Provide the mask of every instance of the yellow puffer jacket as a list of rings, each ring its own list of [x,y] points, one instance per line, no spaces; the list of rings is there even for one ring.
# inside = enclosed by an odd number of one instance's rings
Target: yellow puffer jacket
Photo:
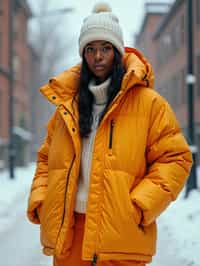
[[[121,89],[100,124],[96,134],[93,153],[84,237],[82,253],[82,260],[92,260],[95,253],[100,260],[137,260],[149,262],[155,253],[156,237],[156,219],[177,196],[184,185],[192,163],[191,154],[170,106],[157,92],[152,89],[154,79],[151,67],[141,54],[134,49],[127,48],[124,60],[126,70]],[[30,193],[27,215],[33,223],[41,223],[41,241],[46,255],[52,255],[61,256],[70,252],[73,236],[75,194],[76,195],[80,164],[81,150],[81,143],[78,124],[77,91],[80,73],[80,64],[52,79],[49,83],[41,88],[42,93],[53,103],[58,107],[48,124],[48,134],[38,153],[37,167]]]

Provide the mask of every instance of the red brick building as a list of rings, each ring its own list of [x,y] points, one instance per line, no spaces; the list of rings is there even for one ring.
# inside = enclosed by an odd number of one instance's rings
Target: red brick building
[[[156,88],[170,103],[176,113],[178,119],[185,133],[187,133],[188,119],[188,103],[186,78],[187,70],[187,0],[176,0],[171,6],[169,10],[163,13],[160,17],[160,22],[157,17],[151,9],[151,13],[147,8],[144,20],[146,22],[138,35],[136,41],[136,46],[143,51],[153,64],[156,76]],[[194,47],[194,70],[196,78],[194,103],[195,113],[195,132],[196,142],[200,152],[200,0],[193,0],[193,25]],[[154,6],[148,5],[157,10],[156,5],[154,2]],[[156,21],[156,17],[158,23],[152,25],[152,21]],[[144,48],[142,40],[145,40],[146,43]]]
[[[30,74],[29,70],[30,60],[30,49],[27,42],[27,22],[31,14],[28,4],[25,0],[16,0],[14,6],[14,15],[13,19],[14,35],[13,51],[14,85],[13,93],[14,105],[14,120],[15,146],[17,155],[16,160],[16,164],[23,164],[27,161],[29,152],[29,143],[31,136],[29,131],[30,123],[30,91],[29,84]],[[9,139],[9,65],[9,16],[10,8],[8,0],[4,0],[0,2],[0,161],[6,164],[7,160],[7,156]]]
[[[144,18],[139,32],[135,37],[135,46],[144,53],[146,57],[150,60],[153,67],[155,70],[157,57],[156,56],[157,53],[156,48],[153,37],[158,26],[161,22],[163,20],[163,16],[168,12],[171,5],[168,3],[146,3],[145,6],[145,13],[146,13]]]
[[[8,92],[7,94],[8,88],[8,80],[9,76],[8,65],[8,26],[9,28],[8,19],[8,14],[9,6],[8,1],[1,1],[0,4],[0,160],[2,165],[3,157],[2,159],[4,152],[5,154],[5,149],[8,142]]]

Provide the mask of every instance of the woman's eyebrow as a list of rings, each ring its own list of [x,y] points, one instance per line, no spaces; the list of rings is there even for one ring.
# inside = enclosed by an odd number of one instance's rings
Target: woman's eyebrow
[[[112,46],[112,44],[106,41],[101,43],[100,42],[100,46],[103,46],[108,45]],[[96,47],[96,44],[90,43],[89,42],[86,46],[86,48],[89,47]]]
[[[102,45],[112,45],[112,44],[106,41],[101,44]]]

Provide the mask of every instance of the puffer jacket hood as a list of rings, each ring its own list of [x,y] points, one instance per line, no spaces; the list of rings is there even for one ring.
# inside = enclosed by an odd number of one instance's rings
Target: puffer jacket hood
[[[137,50],[133,48],[125,47],[125,54],[123,60],[126,72],[124,76],[121,89],[124,90],[128,90],[136,86],[143,86],[147,87],[154,88],[154,76],[153,72],[152,67],[145,57]],[[48,98],[49,101],[56,105],[61,104],[70,98],[76,95],[79,84],[80,72],[81,65],[79,64],[65,71],[56,77],[51,78],[48,84],[44,86],[40,89],[41,93]]]

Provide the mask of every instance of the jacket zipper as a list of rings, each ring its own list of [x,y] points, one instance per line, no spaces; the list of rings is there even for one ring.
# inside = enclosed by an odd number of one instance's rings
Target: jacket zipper
[[[110,129],[109,144],[109,150],[113,149],[112,148],[113,140],[113,134],[114,124],[114,120],[111,120],[110,123]],[[96,266],[97,264],[98,257],[96,253],[94,253],[92,261],[91,266]]]
[[[109,149],[112,149],[113,139],[113,134],[114,124],[114,120],[111,120],[110,125],[110,130],[109,143]]]
[[[69,170],[68,169],[67,180],[65,190],[64,203],[64,207],[62,219],[60,228],[58,236],[59,235],[60,235],[61,230],[64,223],[65,214],[66,210],[66,199],[68,186],[69,180],[70,175],[74,161],[75,161],[76,156],[75,153],[71,162]]]
[[[96,253],[93,255],[92,266],[96,266],[97,264],[97,260],[98,258]]]

